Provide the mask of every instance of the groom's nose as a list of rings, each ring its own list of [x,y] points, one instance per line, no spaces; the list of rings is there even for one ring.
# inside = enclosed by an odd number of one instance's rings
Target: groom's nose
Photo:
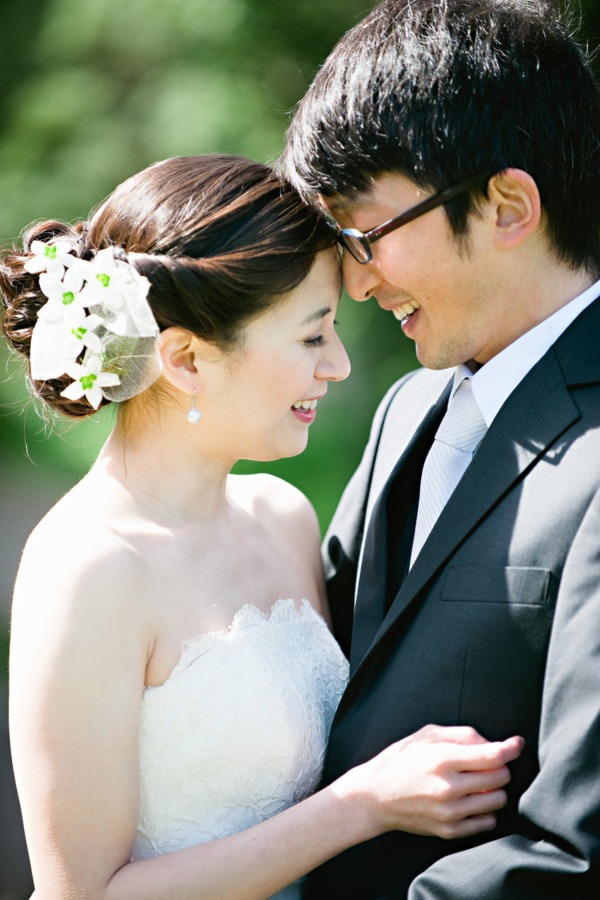
[[[360,302],[369,299],[375,292],[376,287],[379,281],[375,265],[373,263],[361,264],[354,259],[348,251],[343,252],[342,266],[344,286],[348,294],[355,300]]]

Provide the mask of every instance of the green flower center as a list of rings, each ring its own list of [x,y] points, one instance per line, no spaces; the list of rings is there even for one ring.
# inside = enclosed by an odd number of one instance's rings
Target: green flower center
[[[80,327],[74,328],[70,332],[76,337],[81,340],[86,333],[87,333],[87,329],[81,326]]]
[[[56,246],[52,245],[48,245],[45,247],[44,254],[48,259],[56,259],[57,254],[57,250]]]
[[[110,276],[106,274],[101,273],[96,275],[97,280],[99,281],[102,286],[106,288],[109,285],[110,281]]]
[[[93,374],[88,374],[81,377],[80,380],[81,385],[84,391],[90,390],[94,387],[94,383],[97,379],[97,375]]]
[[[74,292],[70,291],[63,293],[61,302],[65,305],[69,305],[74,302],[75,298]]]

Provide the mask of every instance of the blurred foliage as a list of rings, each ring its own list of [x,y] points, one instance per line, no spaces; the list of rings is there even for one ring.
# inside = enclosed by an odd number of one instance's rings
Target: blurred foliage
[[[30,221],[45,218],[81,218],[122,180],[153,161],[169,156],[216,151],[238,153],[266,161],[273,161],[282,149],[288,114],[307,87],[315,71],[340,35],[370,8],[368,0],[307,0],[291,6],[275,0],[192,0],[131,0],[127,4],[116,0],[5,0],[5,39],[0,147],[0,239],[10,243]],[[355,309],[347,300],[340,311],[340,332],[350,347],[355,369],[354,377],[323,404],[307,453],[299,460],[284,461],[265,467],[303,487],[315,504],[325,526],[364,443],[372,410],[388,384],[414,362],[414,353],[407,343],[399,360],[400,329],[387,329],[372,309]],[[4,414],[0,419],[0,438],[5,455],[28,455],[34,463],[71,469],[75,479],[88,467],[114,419],[110,410],[77,425],[39,416],[28,395],[21,364],[8,361],[5,347],[0,349],[0,363],[10,376],[0,386]],[[256,465],[240,464],[240,471],[255,471]]]
[[[30,221],[55,217],[73,220],[84,216],[123,179],[154,161],[170,156],[216,151],[238,153],[266,161],[273,161],[282,149],[288,114],[304,92],[317,68],[341,34],[372,8],[371,0],[303,0],[299,3],[271,0],[88,0],[2,0],[0,123],[0,241],[10,244]],[[340,308],[340,334],[348,345],[354,371],[348,382],[336,387],[322,405],[305,455],[266,466],[241,462],[239,471],[268,469],[300,486],[314,502],[324,528],[360,455],[375,405],[391,382],[415,364],[414,351],[391,318],[380,313],[374,303],[359,305],[345,301]],[[21,364],[10,359],[6,347],[0,344],[0,439],[5,465],[22,466],[25,458],[49,471],[67,470],[75,481],[88,467],[114,421],[110,410],[74,426],[40,414],[29,397]],[[595,0],[582,0],[583,31],[596,46],[600,35],[600,10]]]

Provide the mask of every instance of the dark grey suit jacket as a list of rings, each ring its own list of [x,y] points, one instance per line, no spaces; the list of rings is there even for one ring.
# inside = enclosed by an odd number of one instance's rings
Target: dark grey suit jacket
[[[342,641],[348,638],[355,587],[358,583],[352,635],[350,682],[333,724],[325,770],[325,783],[427,723],[472,725],[490,740],[520,733],[528,743],[520,760],[513,765],[508,807],[499,816],[498,832],[473,841],[453,842],[395,832],[349,850],[309,876],[306,898],[406,898],[413,900],[528,900],[596,897],[599,880],[600,824],[600,299],[581,314],[505,402],[413,566],[407,574],[420,467],[447,404],[452,373],[421,370],[402,379],[390,391],[378,410],[364,458],[342,499],[324,543],[332,612]]]

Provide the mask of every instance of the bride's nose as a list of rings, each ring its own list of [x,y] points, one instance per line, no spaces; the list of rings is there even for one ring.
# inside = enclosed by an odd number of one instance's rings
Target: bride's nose
[[[324,380],[341,381],[347,378],[351,370],[351,366],[349,358],[344,345],[336,334],[324,347],[318,362],[315,374],[317,378]]]

